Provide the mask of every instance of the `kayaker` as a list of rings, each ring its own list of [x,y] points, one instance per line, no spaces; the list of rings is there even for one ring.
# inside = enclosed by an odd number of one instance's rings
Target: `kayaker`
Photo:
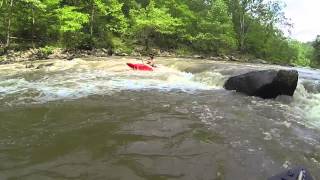
[[[154,56],[153,54],[150,54],[148,60],[147,58],[146,64],[147,64],[153,67],[156,67],[155,63]]]

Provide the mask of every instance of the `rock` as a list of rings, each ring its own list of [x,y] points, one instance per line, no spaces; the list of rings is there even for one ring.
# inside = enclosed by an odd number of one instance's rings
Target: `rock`
[[[122,53],[118,50],[114,50],[116,51],[113,51],[113,55],[118,56],[120,55],[118,54]]]
[[[151,53],[156,56],[160,56],[161,54],[161,50],[157,48],[152,48],[150,53]]]
[[[76,55],[74,54],[69,55],[71,54],[69,54],[66,59],[69,60],[69,61],[74,59],[75,57],[76,59]]]
[[[193,55],[193,58],[198,59],[204,59],[204,57],[200,55]]]
[[[221,58],[224,60],[229,61],[231,59],[229,57],[225,55],[221,55]]]
[[[37,49],[31,49],[30,48],[29,53],[33,55],[38,54],[39,50]]]
[[[296,67],[296,65],[292,63],[289,63],[288,66],[291,67]]]
[[[26,63],[25,68],[34,68],[34,65],[32,64],[27,64]]]
[[[102,48],[101,51],[102,49],[103,55],[104,57],[108,56],[112,56],[113,52],[112,49],[109,48],[109,49]]]
[[[41,64],[36,67],[36,69],[40,69],[45,67],[49,67],[54,65],[54,63],[48,63],[46,64]],[[33,65],[32,64],[32,66],[33,66]]]
[[[0,56],[6,55],[5,54],[5,48],[1,46],[3,45],[0,44]]]
[[[49,54],[48,57],[50,59],[65,59],[66,57],[65,56],[67,55],[63,54],[63,53],[61,48],[55,48],[52,53],[53,54]]]
[[[144,50],[145,49],[144,46],[141,46],[137,45],[136,47],[135,45],[134,51],[142,53]]]
[[[97,49],[95,52],[95,56],[100,57],[106,57],[111,56],[108,54],[110,54],[109,50],[102,48],[104,49]]]
[[[118,56],[128,56],[128,54],[126,53],[120,52],[116,52],[115,55]]]
[[[233,56],[231,56],[228,58],[232,61],[238,61],[239,62],[241,60]]]
[[[160,54],[159,55],[163,57],[171,57],[171,56],[170,52],[166,51],[162,51],[164,50],[160,51]]]
[[[141,55],[141,53],[134,51],[131,53],[131,56],[140,57]]]
[[[104,55],[104,51],[103,51],[100,49],[94,49],[92,52],[93,55],[97,57],[103,57]],[[82,56],[85,54],[87,54],[87,52],[83,53],[81,53],[81,57]]]
[[[280,71],[272,70],[265,70],[263,71],[255,71],[241,75],[229,78],[225,83],[224,88],[228,90],[236,90],[237,92],[241,92],[250,96],[255,96],[267,99],[275,98],[280,95],[284,95],[293,96],[295,90],[297,86],[298,78],[298,72],[295,70],[278,70]]]
[[[224,59],[221,57],[211,57],[208,59],[212,60],[217,61],[222,61]]]
[[[268,64],[268,62],[264,60],[260,59],[254,59],[250,60],[251,63],[264,64]]]

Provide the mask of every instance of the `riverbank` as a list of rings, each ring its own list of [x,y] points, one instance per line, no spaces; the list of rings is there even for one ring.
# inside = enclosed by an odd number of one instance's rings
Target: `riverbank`
[[[103,48],[99,49],[87,50],[80,50],[78,49],[74,50],[70,50],[59,48],[43,47],[45,48],[38,48],[21,51],[14,51],[12,50],[1,56],[0,57],[0,64],[7,64],[23,62],[31,62],[39,60],[45,60],[56,59],[71,60],[75,58],[101,57],[122,56],[130,56],[140,58],[144,58],[148,53],[141,51],[135,51],[129,54],[122,52],[115,52],[109,49],[105,49]],[[213,56],[198,54],[191,54],[187,55],[174,52],[165,51],[158,49],[152,49],[151,52],[156,55],[156,57],[184,58],[202,59],[206,59],[216,61],[226,61],[243,63],[264,64],[271,64],[287,66],[295,66],[292,64],[287,64],[271,62],[248,55],[242,55],[238,54],[226,55]]]

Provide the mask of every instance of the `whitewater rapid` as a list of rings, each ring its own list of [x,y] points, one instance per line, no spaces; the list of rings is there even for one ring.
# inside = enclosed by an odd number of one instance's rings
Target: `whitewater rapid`
[[[4,99],[9,96],[20,96],[12,103],[37,102],[42,103],[55,100],[64,99],[72,99],[79,98],[91,95],[99,95],[108,94],[123,90],[142,90],[155,89],[163,91],[178,90],[191,92],[197,90],[209,90],[215,88],[221,88],[221,82],[218,78],[224,78],[219,74],[214,74],[211,72],[206,72],[195,75],[191,73],[178,71],[172,68],[161,66],[152,72],[134,71],[125,65],[124,61],[119,62],[119,60],[115,61],[87,61],[80,59],[76,59],[70,62],[66,61],[56,61],[53,66],[38,70],[25,69],[23,64],[8,65],[7,69],[1,71],[0,90],[0,98]]]
[[[126,62],[139,63],[141,62],[132,58],[104,58],[82,59],[78,58],[72,61],[55,60],[53,65],[39,69],[27,69],[25,64],[18,64],[4,65],[0,66],[0,102],[4,105],[10,106],[37,103],[45,103],[51,101],[76,99],[86,97],[93,95],[110,95],[115,92],[119,92],[124,90],[139,91],[155,90],[160,91],[180,91],[192,94],[202,91],[207,91],[220,89],[223,90],[223,85],[226,79],[231,76],[247,72],[252,70],[273,68],[278,69],[283,67],[273,66],[264,66],[249,64],[242,64],[222,63],[203,60],[177,59],[172,58],[168,60],[164,58],[159,60],[159,68],[152,72],[134,71],[125,65]],[[319,83],[320,79],[319,70],[314,70],[298,68],[300,75],[299,83],[295,94],[292,100],[293,106],[303,116],[307,119],[304,123],[310,126],[320,128],[320,87]],[[36,65],[48,62],[42,61],[33,63]]]
[[[296,68],[299,72],[298,86],[293,97],[283,96],[267,100],[255,97],[249,97],[239,93],[224,90],[223,85],[229,77],[255,70],[272,69],[292,69],[288,67],[212,61],[195,59],[156,58],[159,68],[152,72],[134,71],[126,66],[126,62],[141,63],[141,61],[128,57],[111,57],[109,58],[97,58],[75,59],[71,61],[57,60],[32,62],[33,68],[25,68],[31,66],[31,62],[17,64],[0,65],[0,179],[128,179],[201,179],[205,180],[220,179],[265,179],[288,168],[304,165],[318,180],[320,176],[320,113],[320,74],[319,70],[304,68]]]

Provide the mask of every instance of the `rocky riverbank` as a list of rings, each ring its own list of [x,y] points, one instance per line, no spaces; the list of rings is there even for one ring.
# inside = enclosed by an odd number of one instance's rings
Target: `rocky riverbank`
[[[109,51],[105,49],[90,50],[68,50],[60,48],[56,48],[52,49],[48,48],[38,48],[36,49],[31,49],[24,51],[14,51],[12,50],[2,56],[0,56],[0,64],[7,64],[19,62],[25,62],[38,60],[59,59],[71,60],[75,58],[94,56],[99,57],[106,57],[112,55]]]
[[[0,57],[0,64],[8,64],[20,62],[30,62],[38,60],[59,59],[71,60],[75,58],[98,57],[123,56],[129,56],[140,57],[146,55],[146,53],[142,51],[135,51],[130,54],[125,53],[121,52],[115,52],[109,49],[103,49],[105,48],[100,49],[86,50],[70,50],[59,48],[50,48],[44,47],[46,48],[39,48],[31,49],[23,51],[15,51],[11,50],[6,53]],[[272,63],[261,59],[240,55],[230,55],[210,56],[197,54],[191,55],[180,55],[174,52],[170,52],[157,49],[152,49],[151,52],[159,57],[171,57],[188,58],[203,59],[207,59],[217,61],[227,61],[242,62],[260,64],[272,64]]]

